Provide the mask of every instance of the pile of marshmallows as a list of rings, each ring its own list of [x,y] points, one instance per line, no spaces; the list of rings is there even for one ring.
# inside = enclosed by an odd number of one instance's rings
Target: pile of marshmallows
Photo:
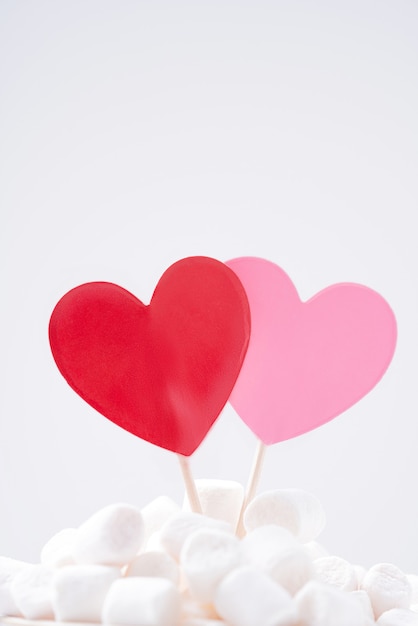
[[[386,563],[376,565],[367,571],[327,552],[316,540],[325,523],[324,511],[318,499],[309,493],[294,488],[261,493],[246,508],[244,519],[245,534],[241,539],[234,534],[243,500],[243,490],[240,484],[230,481],[196,480],[204,515],[193,513],[163,495],[140,510],[128,504],[113,504],[97,512],[77,529],[66,528],[50,539],[41,551],[40,564],[33,565],[0,556],[0,615],[71,622],[95,622],[123,626],[369,626],[376,623],[380,626],[418,626],[418,576],[406,575],[394,565]]]

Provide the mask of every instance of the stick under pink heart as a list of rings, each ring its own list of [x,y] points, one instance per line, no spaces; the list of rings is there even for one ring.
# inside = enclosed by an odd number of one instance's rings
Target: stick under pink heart
[[[362,285],[347,283],[335,284],[323,290],[306,302],[301,301],[291,280],[281,268],[269,261],[260,258],[242,257],[226,263],[238,276],[246,291],[250,306],[252,330],[247,355],[229,400],[239,415],[264,445],[269,445],[300,435],[326,423],[345,411],[370,391],[382,377],[392,358],[396,343],[397,332],[395,316],[387,302],[375,291]],[[261,468],[261,459],[255,475],[257,481]]]

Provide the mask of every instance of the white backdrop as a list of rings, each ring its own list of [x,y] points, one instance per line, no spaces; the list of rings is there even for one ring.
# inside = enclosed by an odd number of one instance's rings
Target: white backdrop
[[[321,540],[330,551],[358,564],[392,561],[406,571],[418,573],[416,477],[418,473],[417,435],[418,273],[417,213],[418,4],[412,0],[187,1],[93,0],[2,0],[0,4],[1,283],[0,554],[35,561],[46,538],[62,527],[76,525],[101,506],[120,500],[142,505],[163,492],[182,501],[182,483],[175,456],[125,433],[82,402],[62,379],[52,359],[47,338],[48,319],[57,300],[71,287],[94,279],[119,283],[147,303],[160,274],[174,261],[190,255],[207,255],[223,260],[250,254],[275,261],[292,277],[303,300],[333,282],[359,282],[378,290],[394,308],[399,328],[398,348],[391,366],[379,385],[364,399],[334,421],[306,435],[269,448],[260,489],[295,486],[317,494],[329,518]],[[254,438],[229,405],[191,461],[195,476],[246,480],[255,446]]]

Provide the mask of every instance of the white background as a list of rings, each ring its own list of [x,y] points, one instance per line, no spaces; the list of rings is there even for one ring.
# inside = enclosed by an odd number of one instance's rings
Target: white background
[[[55,530],[78,524],[104,504],[125,500],[140,505],[163,493],[182,501],[182,483],[175,456],[125,433],[81,401],[61,377],[51,357],[47,334],[50,313],[58,299],[73,286],[93,280],[117,282],[148,303],[160,274],[174,261],[190,255],[207,255],[223,260],[251,254],[276,262],[291,276],[304,300],[329,284],[345,281],[363,283],[382,293],[394,309],[399,325],[398,351],[385,377],[369,395],[336,420],[306,435],[269,448],[260,488],[300,487],[317,494],[327,511],[328,523],[320,541],[333,553],[366,566],[390,560],[408,572],[418,573],[417,421],[418,269],[417,224],[418,4],[413,0],[176,1],[90,0],[0,0],[1,177],[1,236],[0,554],[36,561],[42,545]],[[219,477],[246,481],[255,445],[254,437],[228,406],[191,462],[196,477]]]

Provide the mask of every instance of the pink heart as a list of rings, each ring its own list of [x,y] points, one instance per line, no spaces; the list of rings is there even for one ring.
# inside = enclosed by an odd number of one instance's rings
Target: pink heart
[[[239,376],[230,398],[231,403],[241,418],[265,444],[273,444],[305,433],[329,421],[350,407],[370,391],[382,377],[392,358],[396,343],[396,320],[390,307],[378,293],[362,285],[343,283],[328,287],[306,302],[301,301],[292,282],[281,268],[264,259],[245,257],[232,260],[226,263],[237,275],[245,288],[250,306],[252,330],[248,350]]]

